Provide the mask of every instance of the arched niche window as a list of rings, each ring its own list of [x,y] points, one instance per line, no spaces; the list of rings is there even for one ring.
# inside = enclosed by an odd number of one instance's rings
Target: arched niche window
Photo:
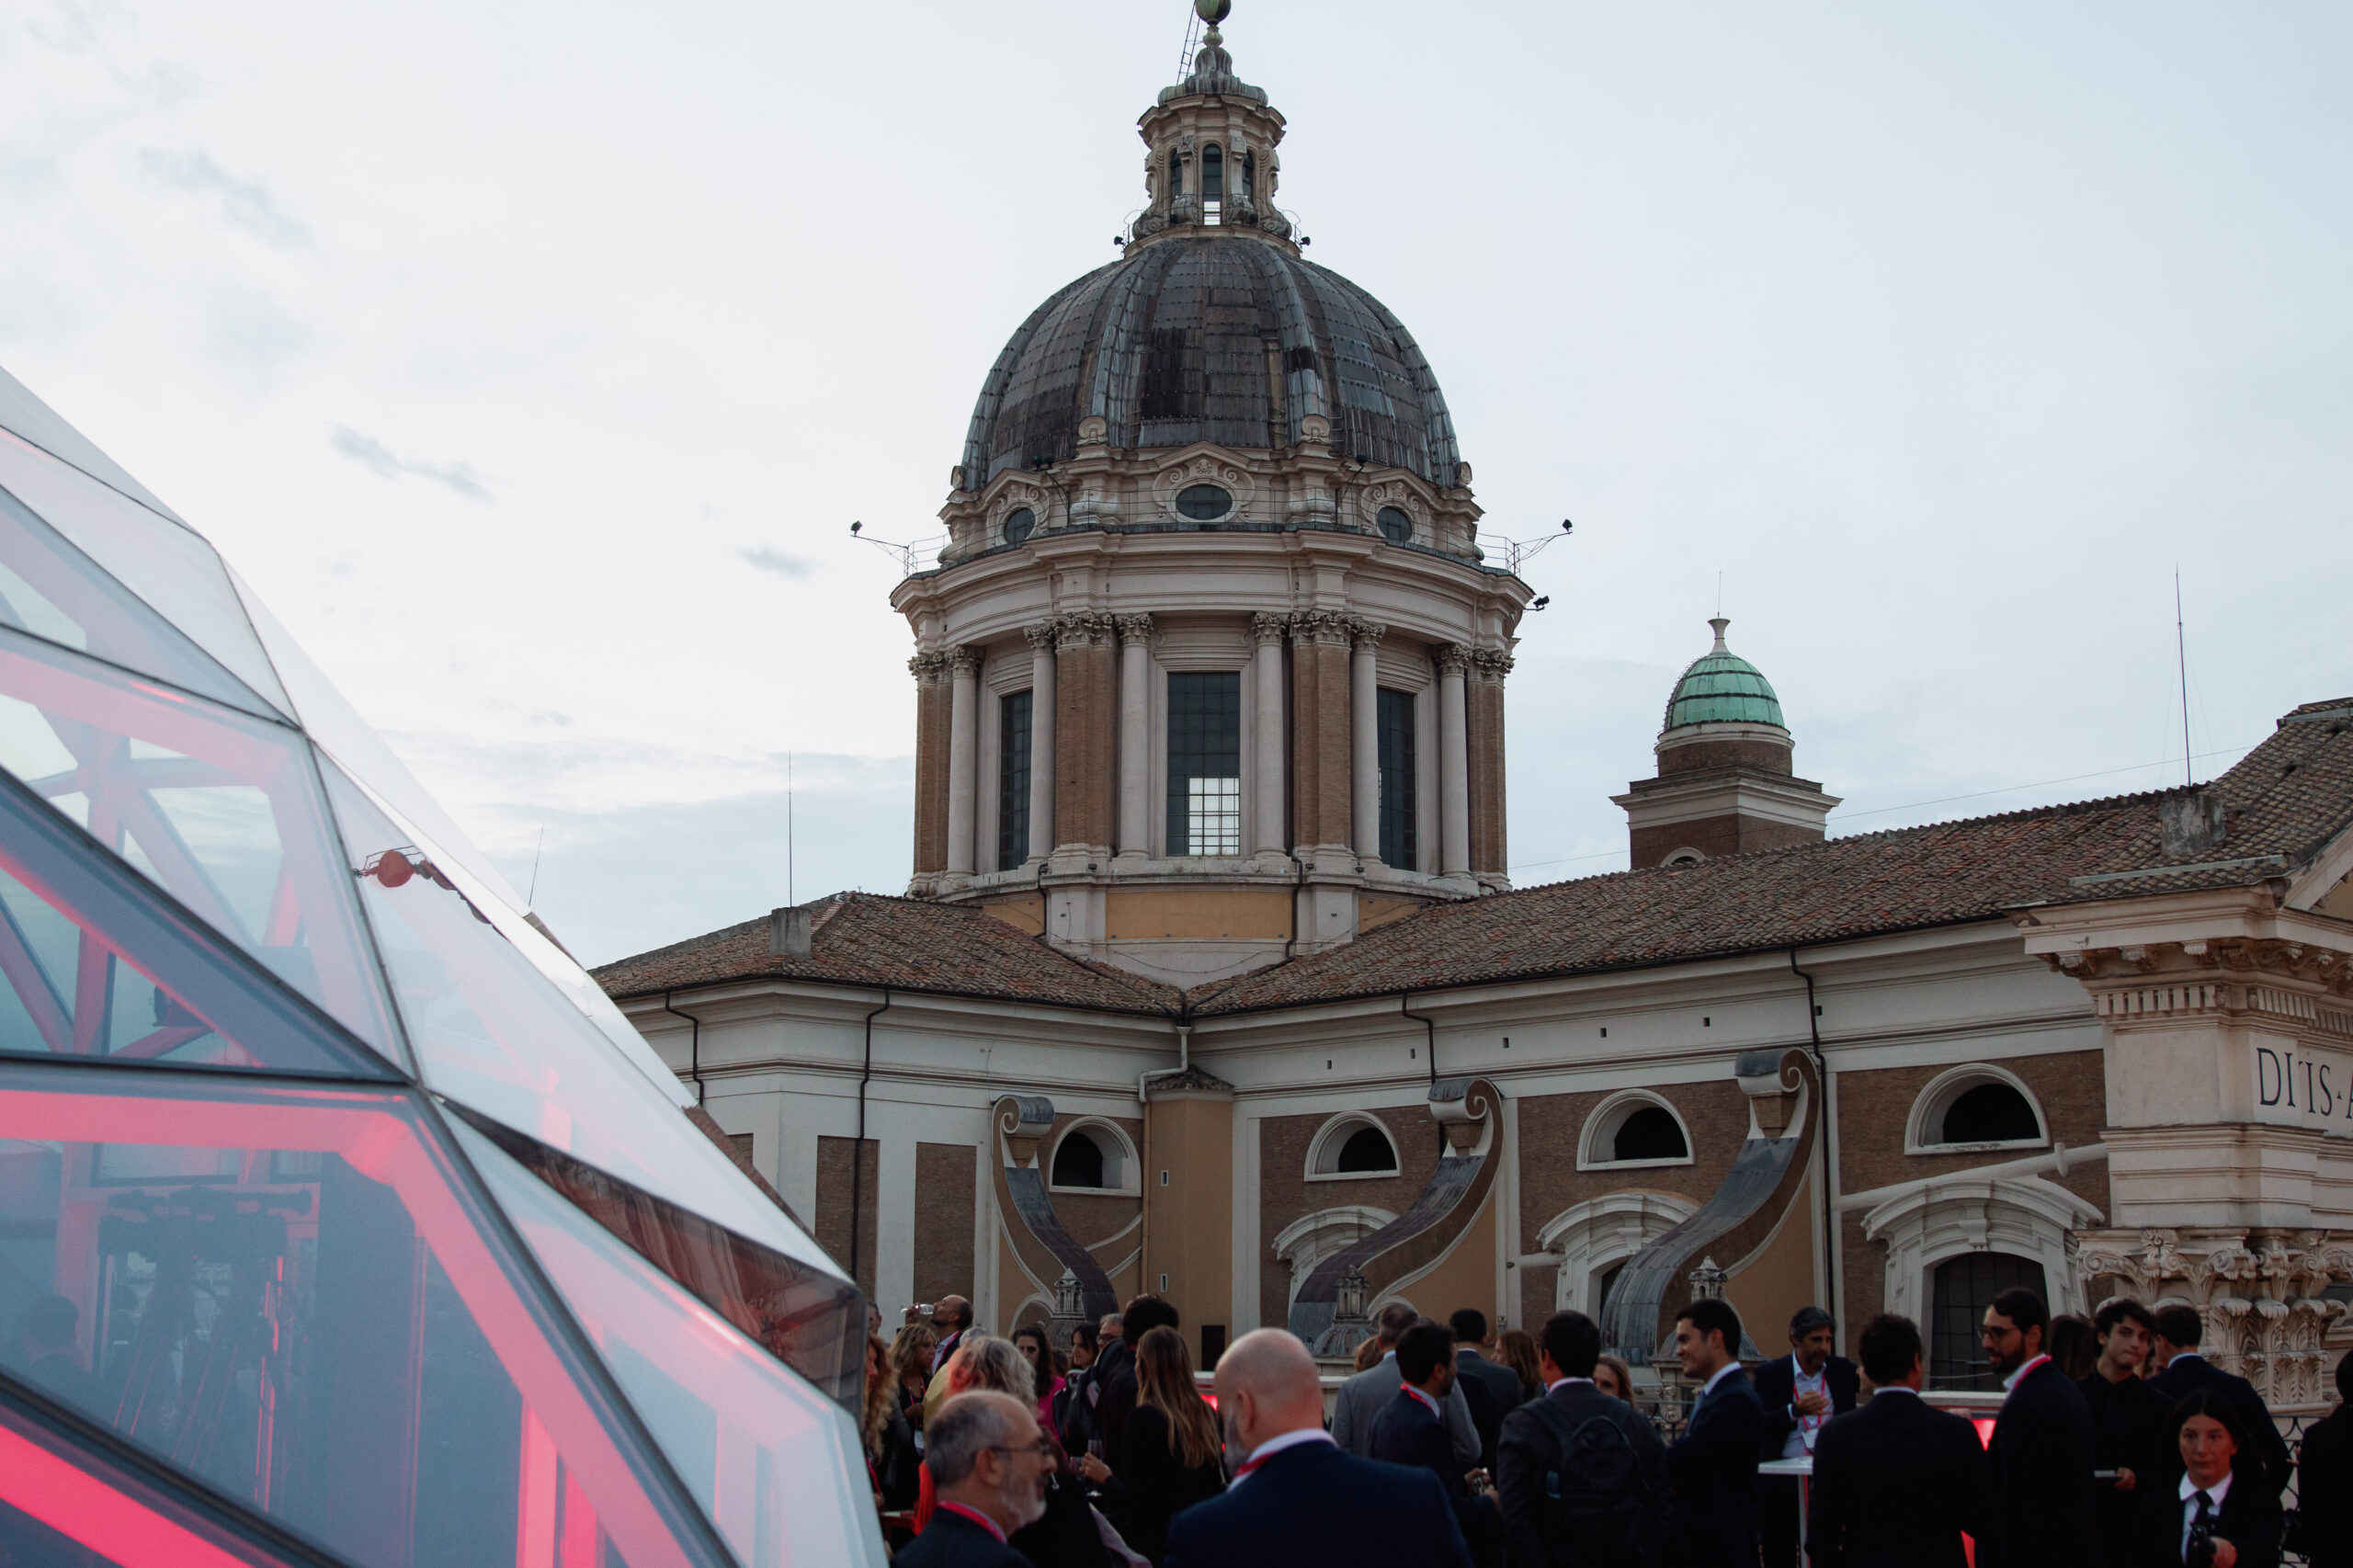
[[[1058,1190],[1123,1192],[1134,1190],[1131,1177],[1132,1166],[1125,1139],[1105,1123],[1081,1122],[1068,1127],[1054,1148],[1049,1166],[1049,1187]]]
[[[1173,200],[1183,194],[1183,166],[1180,153],[1172,147],[1167,158],[1166,195]]]
[[[1245,148],[1243,157],[1241,195],[1245,203],[1256,201],[1256,167],[1255,152]]]
[[[1204,224],[1219,223],[1223,192],[1223,150],[1213,143],[1203,148],[1201,155],[1200,192],[1202,199]]]
[[[1915,1099],[1906,1129],[1906,1150],[1914,1153],[2043,1147],[2049,1141],[2048,1124],[2031,1090],[2012,1073],[1993,1064],[1976,1063],[1949,1070],[1935,1078]]]
[[[1397,1149],[1384,1124],[1363,1113],[1347,1113],[1329,1120],[1310,1143],[1307,1175],[1310,1180],[1335,1180],[1396,1176],[1402,1173]]]
[[[1623,1090],[1608,1097],[1589,1115],[1579,1146],[1579,1169],[1649,1167],[1692,1164],[1691,1142],[1688,1129],[1669,1101],[1647,1090]]]

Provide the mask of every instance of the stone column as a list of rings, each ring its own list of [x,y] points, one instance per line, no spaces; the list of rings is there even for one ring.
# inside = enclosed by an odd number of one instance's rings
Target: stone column
[[[946,655],[929,652],[911,657],[907,665],[917,684],[915,809],[913,869],[917,892],[927,890],[929,878],[944,870],[947,865],[948,749],[949,723]]]
[[[1032,704],[1030,713],[1030,756],[1028,857],[1036,861],[1050,857],[1056,843],[1054,815],[1054,757],[1056,670],[1053,627],[1050,621],[1025,626],[1024,634],[1032,651]]]
[[[1471,650],[1461,644],[1448,643],[1435,650],[1438,671],[1440,822],[1440,873],[1449,877],[1468,875],[1470,870],[1469,775],[1467,745],[1465,674]]]
[[[1278,614],[1255,613],[1251,624],[1255,643],[1256,707],[1254,811],[1255,814],[1254,853],[1280,856],[1287,848],[1284,809],[1285,737],[1283,693],[1283,642],[1287,630],[1287,618]]]
[[[1120,767],[1117,853],[1141,855],[1150,853],[1150,646],[1154,623],[1148,614],[1116,617],[1121,650],[1120,686],[1119,748]]]
[[[1351,684],[1353,812],[1356,853],[1367,863],[1378,861],[1381,849],[1379,719],[1376,652],[1386,627],[1359,618],[1350,620],[1352,639]]]
[[[1470,759],[1470,818],[1471,869],[1485,878],[1503,877],[1507,868],[1505,786],[1504,683],[1514,664],[1510,653],[1499,651],[1480,651],[1472,654],[1468,690],[1468,749]]]
[[[979,659],[976,650],[960,646],[948,652],[951,688],[949,760],[948,874],[971,876],[975,870],[975,817],[977,802],[977,673]]]

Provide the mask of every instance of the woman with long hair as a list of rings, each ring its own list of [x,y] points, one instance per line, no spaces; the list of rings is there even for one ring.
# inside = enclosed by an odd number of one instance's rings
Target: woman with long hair
[[[1031,1368],[1038,1396],[1035,1402],[1035,1413],[1040,1423],[1050,1434],[1057,1432],[1058,1425],[1054,1418],[1054,1402],[1064,1387],[1064,1381],[1057,1371],[1050,1335],[1044,1325],[1033,1324],[1016,1328],[1012,1341]]]
[[[1169,1520],[1183,1509],[1219,1494],[1225,1487],[1220,1431],[1216,1417],[1197,1389],[1190,1350],[1180,1332],[1161,1325],[1147,1332],[1135,1348],[1139,1400],[1126,1425],[1125,1473],[1117,1475],[1092,1454],[1078,1460],[1079,1472],[1097,1484],[1114,1509],[1127,1544],[1157,1564],[1165,1552]]]
[[[892,1360],[890,1346],[879,1336],[870,1336],[867,1353],[866,1380],[860,1426],[863,1443],[880,1507],[887,1513],[904,1509],[915,1502],[920,1459],[899,1398],[900,1379]]]
[[[2250,1447],[2249,1435],[2227,1396],[2212,1389],[2197,1389],[2179,1400],[2168,1423],[2184,1472],[2179,1484],[2149,1485],[2141,1504],[2133,1568],[2276,1568],[2283,1517],[2277,1494],[2268,1488],[2260,1458]]]
[[[1500,1335],[1497,1342],[1498,1358],[1514,1371],[1520,1382],[1522,1402],[1541,1397],[1545,1391],[1541,1383],[1537,1345],[1532,1335],[1523,1329],[1508,1329]]]
[[[895,1392],[902,1410],[912,1429],[920,1431],[923,1419],[924,1399],[932,1372],[931,1361],[938,1344],[938,1335],[928,1324],[917,1324],[901,1327],[891,1346],[890,1362],[895,1375]]]
[[[1632,1400],[1633,1381],[1631,1369],[1623,1359],[1616,1356],[1605,1353],[1597,1358],[1595,1373],[1595,1381],[1599,1392],[1630,1403]]]

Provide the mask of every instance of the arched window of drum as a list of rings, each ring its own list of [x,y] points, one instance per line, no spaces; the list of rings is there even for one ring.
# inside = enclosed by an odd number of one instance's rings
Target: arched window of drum
[[[1086,1131],[1074,1131],[1065,1137],[1055,1153],[1051,1176],[1051,1185],[1060,1187],[1101,1188],[1107,1186],[1104,1153],[1100,1145]]]
[[[1222,199],[1223,150],[1213,143],[1203,149],[1201,155],[1201,193],[1205,203],[1219,203]]]
[[[1166,192],[1171,199],[1183,195],[1182,160],[1178,152],[1173,148],[1168,153],[1167,164]]]
[[[2039,1141],[2043,1132],[2032,1106],[2013,1085],[1990,1080],[1973,1085],[1956,1097],[1943,1114],[1939,1138],[1945,1143],[1968,1143]]]
[[[1242,175],[1241,196],[1245,202],[1254,200],[1256,196],[1255,178],[1256,166],[1254,151],[1245,148],[1242,164]]]
[[[1412,541],[1415,534],[1415,526],[1411,516],[1400,507],[1386,506],[1380,509],[1375,518],[1381,534],[1392,542],[1402,544]]]
[[[1399,1166],[1392,1144],[1381,1129],[1367,1124],[1351,1132],[1341,1147],[1336,1164],[1336,1170],[1342,1174],[1380,1174],[1394,1172]]]
[[[1003,529],[1005,541],[1008,544],[1018,544],[1026,540],[1034,530],[1036,519],[1032,509],[1025,506],[1015,509],[1006,517]]]
[[[1635,1109],[1618,1128],[1612,1142],[1612,1159],[1619,1161],[1685,1158],[1689,1152],[1681,1129],[1671,1113],[1662,1106],[1651,1105]]]

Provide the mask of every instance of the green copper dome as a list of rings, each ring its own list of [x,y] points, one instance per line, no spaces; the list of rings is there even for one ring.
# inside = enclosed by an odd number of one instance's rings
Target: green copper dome
[[[1689,665],[1677,684],[1666,705],[1663,732],[1690,725],[1724,722],[1763,724],[1787,729],[1774,689],[1759,670],[1728,650],[1723,637],[1729,619],[1717,618],[1709,621],[1715,632],[1714,648]]]

